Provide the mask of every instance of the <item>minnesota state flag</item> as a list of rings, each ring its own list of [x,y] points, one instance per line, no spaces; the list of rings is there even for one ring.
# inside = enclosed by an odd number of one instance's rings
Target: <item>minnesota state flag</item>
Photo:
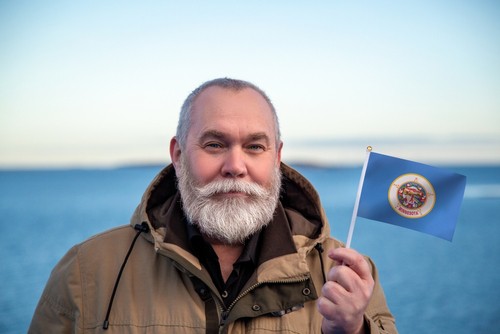
[[[368,155],[357,215],[369,219],[383,222],[423,232],[451,241],[454,233],[465,189],[466,177],[448,170],[372,152],[368,152]]]

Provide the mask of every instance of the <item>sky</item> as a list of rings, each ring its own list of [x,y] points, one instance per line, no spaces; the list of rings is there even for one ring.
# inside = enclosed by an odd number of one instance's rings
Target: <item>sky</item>
[[[371,145],[378,152],[432,164],[461,163],[500,164],[500,3],[496,1],[429,0],[417,1],[284,1],[14,1],[0,0],[0,168],[111,166],[129,164],[169,162],[169,140],[175,133],[179,109],[186,96],[202,82],[218,77],[231,77],[251,81],[267,92],[277,109],[284,141],[283,160],[293,162],[339,164],[356,164],[363,160],[366,146]]]

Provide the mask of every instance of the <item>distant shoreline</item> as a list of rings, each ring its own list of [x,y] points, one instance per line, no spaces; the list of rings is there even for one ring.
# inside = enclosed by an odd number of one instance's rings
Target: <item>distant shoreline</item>
[[[429,141],[418,143],[409,141],[385,140],[372,141],[363,139],[348,141],[312,140],[293,140],[285,141],[282,153],[282,161],[291,165],[301,165],[315,167],[357,167],[362,165],[365,157],[365,150],[368,145],[372,146],[374,151],[380,153],[435,166],[500,166],[500,141],[465,141],[461,142]],[[78,151],[62,155],[51,154],[24,155],[22,160],[7,156],[0,157],[0,170],[77,169],[103,169],[153,167],[166,166],[169,162],[164,148],[151,147],[148,151],[130,152],[121,155],[116,151],[106,151],[92,152],[86,155]]]
[[[0,167],[0,173],[19,172],[53,172],[76,171],[104,171],[140,169],[155,169],[160,170],[167,166],[170,162],[163,163],[136,163],[109,165],[86,165],[82,166],[78,165],[52,166],[26,166],[4,167]],[[334,169],[361,169],[362,165],[362,161],[358,164],[349,164],[345,163],[337,164],[329,164],[322,162],[292,161],[283,161],[288,165],[294,168]],[[436,164],[426,163],[433,166],[451,169],[466,168],[500,168],[500,163],[469,163],[471,162],[453,163],[447,163]]]

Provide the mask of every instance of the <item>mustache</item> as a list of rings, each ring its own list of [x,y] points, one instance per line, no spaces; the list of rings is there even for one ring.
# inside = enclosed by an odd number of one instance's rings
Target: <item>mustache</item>
[[[206,185],[201,187],[197,187],[199,194],[203,197],[210,197],[219,194],[234,192],[244,193],[245,194],[254,197],[260,196],[264,196],[268,194],[268,190],[261,186],[257,184],[244,181],[231,179],[223,180],[214,181]]]

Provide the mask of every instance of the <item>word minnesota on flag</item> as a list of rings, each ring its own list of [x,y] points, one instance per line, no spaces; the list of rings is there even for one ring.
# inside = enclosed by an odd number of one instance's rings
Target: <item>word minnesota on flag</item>
[[[406,218],[420,218],[431,212],[434,206],[436,198],[434,189],[431,183],[424,177],[422,175],[409,173],[402,175],[395,179],[389,188],[388,195],[388,199],[391,206],[397,213]]]
[[[369,152],[359,205],[358,216],[391,224],[415,230],[442,238],[451,241],[454,233],[465,189],[466,180],[464,176],[445,169],[371,152]]]

